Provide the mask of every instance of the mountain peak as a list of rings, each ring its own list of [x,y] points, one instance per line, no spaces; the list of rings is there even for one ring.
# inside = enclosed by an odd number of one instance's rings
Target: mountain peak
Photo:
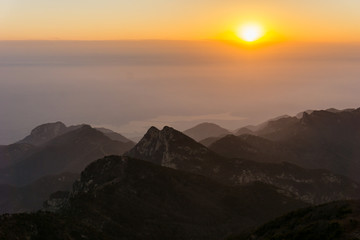
[[[24,143],[28,143],[36,146],[41,145],[56,137],[61,135],[66,132],[67,128],[65,124],[59,121],[58,122],[50,123],[43,124],[36,127],[31,131],[30,135],[26,137],[22,140],[19,142]]]
[[[182,168],[182,165],[190,164],[190,162],[195,162],[201,159],[211,152],[205,147],[189,137],[173,128],[166,126],[161,130],[151,127],[135,147],[128,152],[127,155],[135,158],[142,159],[164,166],[174,168]]]
[[[157,128],[153,126],[149,128],[146,134],[151,134],[149,135],[157,134],[161,131]]]

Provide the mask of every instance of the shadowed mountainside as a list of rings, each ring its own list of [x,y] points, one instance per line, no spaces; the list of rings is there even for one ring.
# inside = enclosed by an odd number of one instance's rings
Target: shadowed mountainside
[[[248,227],[256,225],[293,209],[306,206],[303,202],[291,199],[278,193],[276,188],[260,183],[236,187],[226,186],[201,176],[162,167],[142,161],[126,157],[110,156],[92,163],[82,172],[80,181],[76,182],[67,204],[65,208],[56,213],[51,214],[41,213],[4,216],[0,218],[0,238],[6,237],[11,240],[15,233],[17,238],[58,239],[182,239],[223,239],[230,233],[236,233]]]
[[[359,197],[359,185],[353,181],[342,176],[336,175],[326,170],[310,170],[302,168],[292,164],[286,163],[277,164],[273,163],[263,163],[242,159],[229,159],[218,155],[189,137],[174,129],[169,127],[164,127],[161,131],[152,126],[139,143],[125,155],[151,162],[155,164],[176,169],[206,176],[229,185],[242,185],[258,181],[264,183],[273,185],[282,189],[284,194],[291,195],[297,198],[310,203],[320,203],[343,199],[351,199]]]
[[[63,173],[58,175],[46,176],[39,179],[32,183],[22,187],[16,187],[8,185],[0,185],[0,214],[7,213],[15,213],[36,211],[41,209],[44,201],[48,199],[51,194],[55,191],[67,191],[71,190],[72,186],[75,181],[79,176],[79,174],[67,173]]]
[[[360,109],[347,109],[343,110],[329,109],[328,110],[320,111],[309,110],[301,113],[296,117],[283,116],[277,119],[268,121],[256,130],[253,130],[251,134],[243,134],[239,136],[228,136],[204,139],[201,143],[217,153],[224,156],[249,159],[262,162],[279,162],[286,161],[306,168],[319,169],[317,168],[327,169],[335,173],[347,176],[359,182],[360,160]]]
[[[291,117],[269,122],[268,126],[257,132],[257,135],[284,145],[299,157],[287,160],[304,167],[313,168],[325,168],[337,173],[348,176],[360,182],[359,174],[360,170],[360,109],[349,109],[342,111],[314,111],[309,114],[305,112],[301,118]]]
[[[222,156],[233,158],[243,158],[260,162],[279,163],[286,161],[291,162],[298,157],[297,154],[292,151],[286,145],[275,142],[258,136],[245,134],[240,136],[228,135],[215,141],[208,146],[210,150],[211,150]]]
[[[51,174],[58,174],[64,172],[80,173],[89,163],[99,158],[112,154],[121,154],[128,150],[134,146],[132,142],[124,143],[112,140],[99,131],[87,125],[82,125],[82,126],[66,133],[62,134],[39,146],[31,154],[27,155],[13,164],[4,168],[0,169],[0,182],[2,183],[16,185],[25,185],[43,176]]]
[[[359,239],[360,235],[360,201],[340,201],[299,210],[292,212],[270,222],[249,233],[244,233],[237,237],[229,238],[229,240],[278,240],[283,239],[306,240],[352,240]]]
[[[113,140],[125,143],[132,142],[131,140],[118,133],[113,131],[109,129],[103,128],[96,128],[94,129],[98,130],[103,133],[112,140]]]

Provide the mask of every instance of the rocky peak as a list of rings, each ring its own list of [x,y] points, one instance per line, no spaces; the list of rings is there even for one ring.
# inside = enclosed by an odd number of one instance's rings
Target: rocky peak
[[[22,140],[19,142],[24,143],[28,143],[36,146],[41,145],[56,137],[61,135],[66,132],[67,128],[65,124],[61,122],[57,122],[53,123],[48,123],[38,126],[31,131],[30,135],[26,137]]]
[[[161,130],[160,130],[152,126],[135,147],[127,153],[128,156],[149,161],[159,165],[175,168],[182,168],[180,165],[184,164],[184,161],[190,161],[204,159],[206,155],[210,154],[210,151],[205,147],[184,134],[170,127],[166,126]]]
[[[114,179],[120,180],[126,175],[125,172],[126,171],[128,158],[127,157],[111,156],[106,157],[98,160],[88,165],[85,169],[81,174],[80,180],[76,181],[73,187],[72,197],[80,193],[85,193],[96,190],[98,188],[102,188],[103,184],[114,181]]]

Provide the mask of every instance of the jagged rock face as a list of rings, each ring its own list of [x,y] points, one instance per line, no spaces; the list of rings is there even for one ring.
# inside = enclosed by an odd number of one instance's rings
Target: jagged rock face
[[[159,165],[176,169],[192,169],[198,167],[200,167],[201,163],[208,159],[213,157],[207,148],[192,139],[170,127],[164,127],[161,131],[152,126],[138,144],[126,154],[134,158],[143,159]]]
[[[360,197],[359,189],[359,185],[355,182],[342,176],[337,175],[325,170],[312,170],[304,169],[295,165],[289,164],[264,163],[240,159],[228,159],[220,156],[214,153],[205,147],[172,128],[166,127],[161,131],[152,127],[144,137],[127,155],[136,158],[142,159],[159,165],[203,175],[229,185],[241,185],[256,182],[261,182],[273,185],[282,189],[284,194],[295,196],[297,198],[313,204],[344,199],[352,199]],[[266,142],[269,140],[262,139]],[[271,143],[268,144],[273,147]]]
[[[64,123],[60,122],[57,122],[53,123],[49,123],[41,125],[35,128],[31,131],[31,134],[19,142],[24,143],[28,143],[36,146],[41,145],[45,143],[58,136],[59,136],[67,131],[67,128]]]
[[[294,197],[308,203],[315,204],[325,203],[331,201],[351,199],[356,199],[360,197],[360,185],[357,183],[343,176],[335,174],[326,170],[313,170],[305,169],[289,163],[274,164],[264,163],[259,163],[250,161],[238,160],[236,164],[234,164],[234,172],[230,180],[237,184],[244,184],[258,181],[264,183],[273,185],[285,191],[284,194],[290,194]]]
[[[44,201],[43,206],[43,210],[51,212],[56,212],[61,210],[67,207],[69,207],[69,202],[70,192],[68,191],[59,191],[52,193],[46,201]]]
[[[306,206],[303,202],[295,200],[278,193],[276,188],[262,184],[256,184],[239,187],[227,186],[201,176],[158,166],[147,162],[126,157],[110,156],[91,163],[82,173],[80,180],[75,183],[67,203],[61,200],[68,198],[65,193],[55,193],[47,203],[49,209],[58,209],[60,204],[60,212],[62,216],[69,216],[76,228],[95,228],[101,239],[188,239],[223,239],[230,233],[238,232],[248,227],[253,226],[293,209]]]

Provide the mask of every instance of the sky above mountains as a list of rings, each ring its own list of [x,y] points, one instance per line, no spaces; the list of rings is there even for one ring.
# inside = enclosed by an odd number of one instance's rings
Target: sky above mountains
[[[315,1],[263,0],[184,0],[180,1],[150,0],[127,1],[105,0],[54,1],[40,0],[1,0],[0,8],[0,144],[7,144],[23,137],[35,126],[47,122],[62,121],[68,125],[86,123],[113,129],[129,137],[140,136],[152,125],[159,127],[167,125],[183,130],[201,122],[214,122],[230,129],[258,123],[279,115],[296,113],[308,109],[344,108],[359,107],[360,45],[360,10],[359,0],[319,0]],[[253,43],[246,43],[247,37],[253,38],[254,27],[250,28],[244,37],[238,36],[244,25],[253,24],[259,29]]]
[[[36,0],[1,0],[0,5],[0,40],[110,40],[133,39],[174,39],[178,40],[221,39],[228,39],[238,26],[245,22],[253,21],[258,22],[274,35],[274,41],[282,40],[301,41],[349,42],[360,41],[360,30],[358,26],[360,19],[358,12],[360,5],[359,0],[320,0],[314,1],[306,0],[302,1],[276,0],[243,0],[239,1],[229,0],[177,0],[173,1],[157,0],[120,1],[112,0],[105,0],[101,1],[89,0],[72,1],[68,0],[58,1]]]
[[[111,128],[129,137],[140,136],[151,126],[161,127],[167,125],[183,130],[202,122],[214,122],[232,130],[250,124],[255,124],[283,114],[295,114],[306,109],[349,108],[359,108],[360,44],[282,44],[249,49],[217,42],[163,41],[77,42],[23,42],[0,42],[0,107],[1,111],[0,126],[0,144],[8,144],[24,137],[36,126],[48,122],[62,121],[68,125],[84,123]]]

